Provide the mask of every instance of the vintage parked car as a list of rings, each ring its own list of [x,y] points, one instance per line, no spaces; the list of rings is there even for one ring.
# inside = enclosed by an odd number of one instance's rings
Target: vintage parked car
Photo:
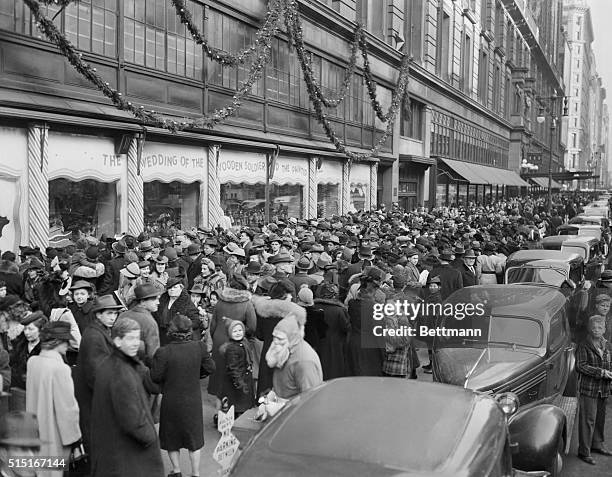
[[[291,400],[247,445],[229,472],[233,476],[300,477],[315,476],[498,477],[545,476],[544,467],[556,458],[558,441],[544,441],[544,434],[554,440],[559,426],[563,426],[563,413],[554,406],[543,406],[535,412],[521,412],[515,396],[508,393],[496,399],[486,394],[448,385],[390,378],[352,377],[331,380]],[[559,461],[551,471],[559,469]]]
[[[523,250],[511,254],[507,259],[504,283],[509,284],[528,284],[533,283],[549,285],[561,291],[568,300],[569,307],[568,314],[570,326],[573,333],[582,315],[588,308],[593,288],[590,282],[585,280],[584,269],[584,262],[582,256],[576,253],[570,254],[555,250],[532,250]]]
[[[600,276],[604,268],[604,247],[600,240],[594,237],[583,236],[581,237],[574,237],[563,242],[561,247],[561,251],[567,253],[577,253],[582,256],[585,264],[585,275],[587,280],[596,281]]]
[[[542,249],[551,250],[561,250],[562,243],[573,237],[570,235],[554,235],[552,236],[548,236],[541,239],[540,243]]]
[[[539,285],[477,285],[456,291],[445,301],[445,305],[452,304],[454,308],[467,304],[480,305],[484,312],[460,320],[451,315],[439,318],[435,326],[448,330],[445,336],[435,336],[433,343],[433,373],[435,381],[441,382],[495,395],[506,392],[515,393],[518,397],[524,417],[515,416],[518,427],[525,426],[523,431],[539,433],[537,439],[547,444],[550,449],[561,449],[567,438],[565,416],[558,414],[549,428],[540,427],[532,428],[534,422],[550,412],[547,405],[552,404],[564,394],[575,395],[575,382],[572,378],[566,390],[566,385],[574,367],[574,348],[571,342],[567,301],[563,294],[552,287]],[[546,464],[545,469],[555,469],[557,459],[561,459],[562,450],[547,455],[550,459]],[[470,336],[465,330],[473,330]]]

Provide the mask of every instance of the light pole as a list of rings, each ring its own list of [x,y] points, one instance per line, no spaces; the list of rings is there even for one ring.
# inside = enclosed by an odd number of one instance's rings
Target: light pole
[[[537,98],[540,100],[546,100],[550,101],[550,110],[549,110],[551,122],[550,129],[549,143],[550,153],[548,168],[548,213],[550,216],[552,209],[552,179],[553,147],[553,137],[556,126],[557,119],[556,108],[557,94],[554,88],[551,96],[547,98]],[[540,108],[540,111],[536,119],[539,124],[545,123],[544,108]]]

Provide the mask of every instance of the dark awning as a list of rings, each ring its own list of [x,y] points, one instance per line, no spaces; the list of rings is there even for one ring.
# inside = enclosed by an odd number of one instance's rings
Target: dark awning
[[[544,188],[548,189],[548,178],[540,177],[533,177],[528,179],[534,183],[534,184]],[[553,180],[552,183],[552,189],[560,189],[563,187],[559,183]]]
[[[413,162],[429,166],[434,165],[436,161],[435,157],[429,157],[413,155],[399,154],[399,162]]]
[[[443,158],[439,159],[461,177],[471,184],[489,184],[493,185],[524,186],[530,186],[519,175],[512,171],[497,168]]]

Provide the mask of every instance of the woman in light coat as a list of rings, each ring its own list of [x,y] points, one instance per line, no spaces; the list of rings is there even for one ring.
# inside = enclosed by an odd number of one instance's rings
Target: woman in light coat
[[[41,350],[40,355],[31,357],[27,363],[26,402],[26,410],[37,415],[38,419],[40,436],[43,442],[41,446],[39,456],[56,456],[64,459],[67,465],[72,446],[81,440],[81,434],[79,426],[79,410],[77,402],[74,396],[74,390],[70,367],[64,363],[63,357],[68,349],[69,343],[73,338],[70,332],[70,323],[58,321],[50,323],[43,327],[40,334],[41,344]],[[47,470],[36,474],[43,477],[60,477],[64,474],[62,470],[55,471]]]

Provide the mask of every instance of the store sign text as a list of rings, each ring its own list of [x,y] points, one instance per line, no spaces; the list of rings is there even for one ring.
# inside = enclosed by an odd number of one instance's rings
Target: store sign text
[[[169,167],[167,168],[176,167],[189,168],[193,169],[204,168],[205,164],[205,159],[202,157],[190,157],[174,155],[152,154],[142,158],[141,166],[146,168],[161,167]]]
[[[121,161],[122,157],[121,155],[107,154],[102,154],[104,166],[115,167],[121,167]]]

